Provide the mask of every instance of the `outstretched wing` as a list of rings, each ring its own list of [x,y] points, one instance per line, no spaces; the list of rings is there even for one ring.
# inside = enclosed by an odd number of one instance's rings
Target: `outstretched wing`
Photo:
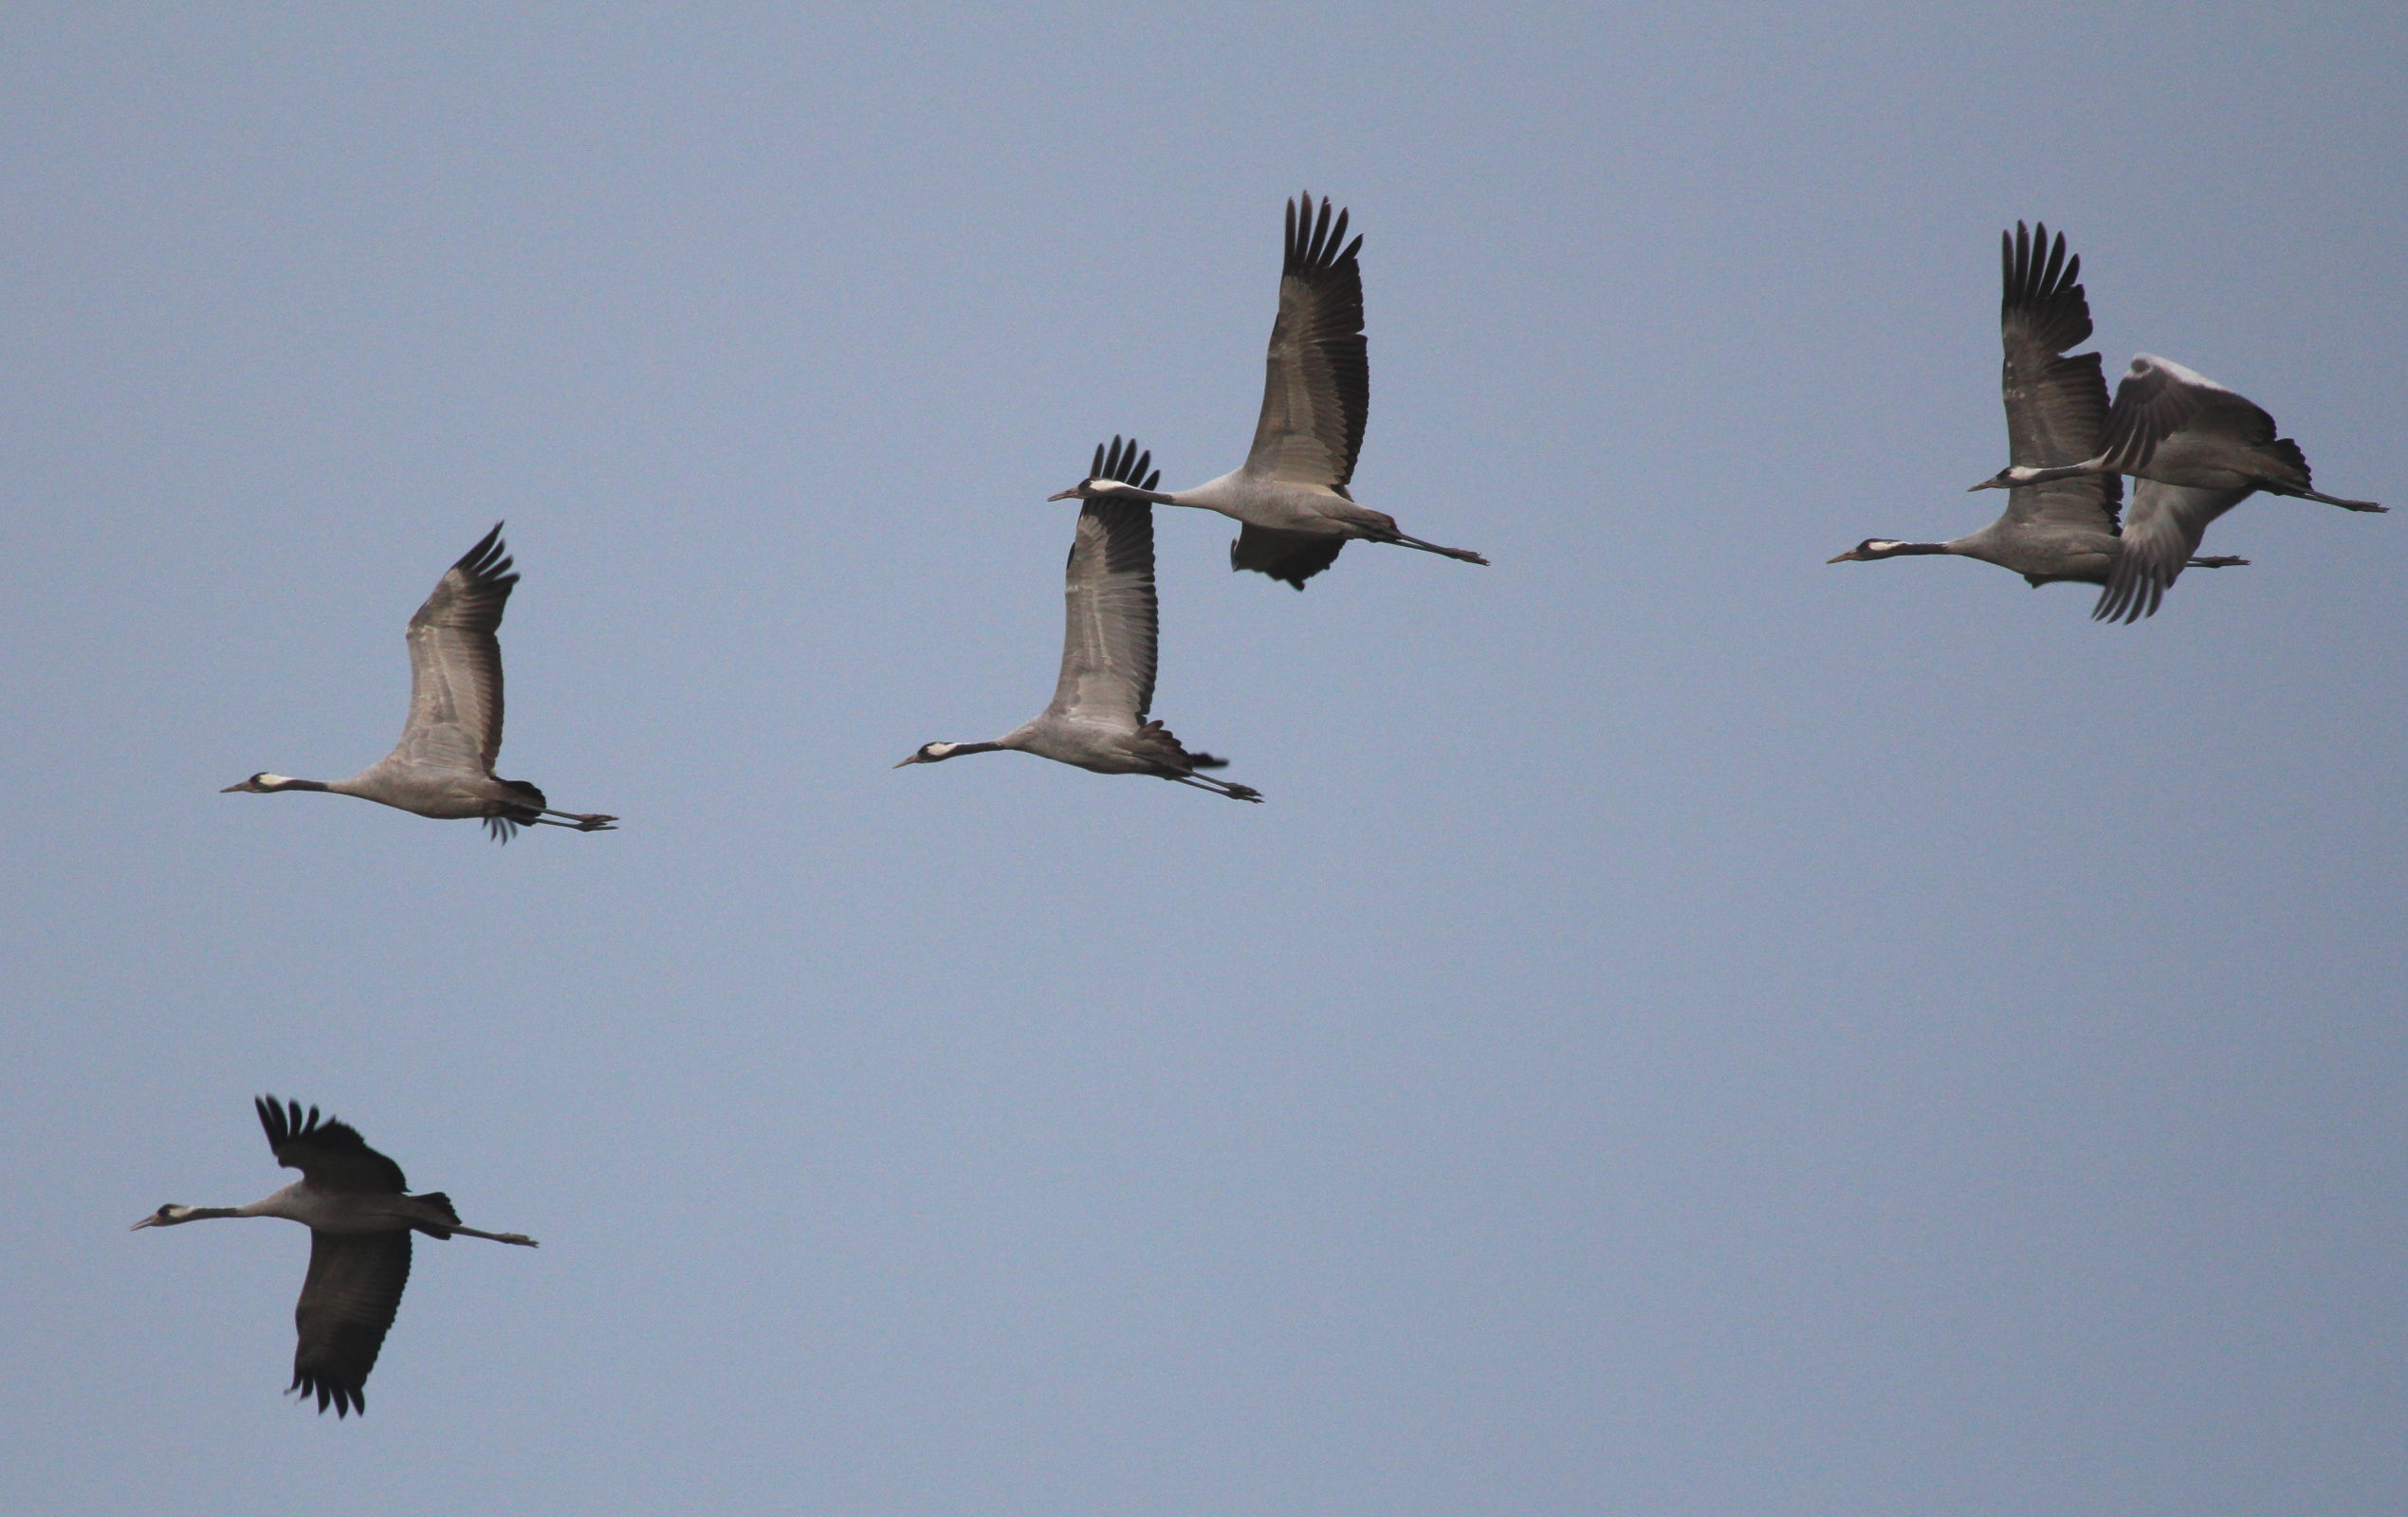
[[[2130,623],[2156,612],[2163,595],[2197,551],[2209,523],[2254,492],[2250,489],[2212,489],[2178,486],[2143,479],[2137,481],[2114,563],[2092,614],[2094,619]]]
[[[2252,448],[2275,442],[2277,430],[2271,415],[2241,395],[2175,362],[2145,354],[2136,356],[2118,386],[2100,450],[2113,469],[2137,476],[2145,472],[2160,444],[2176,433],[2186,430],[2227,437]]]
[[[2109,408],[2099,355],[2068,357],[2065,351],[2089,339],[2093,328],[2077,256],[2068,258],[2061,231],[2052,241],[2044,223],[2028,231],[2020,221],[2012,235],[2002,232],[2002,393],[2010,438],[2010,463],[2020,466],[2050,466],[2080,463],[2095,455]],[[2084,475],[2011,490],[2007,520],[2026,524],[2057,524],[2113,534],[2123,489],[2119,475]]]
[[[279,1165],[299,1169],[308,1182],[331,1189],[364,1192],[403,1193],[408,1188],[401,1169],[395,1161],[368,1146],[356,1129],[337,1120],[322,1119],[315,1106],[304,1114],[299,1102],[279,1103],[273,1096],[255,1097],[255,1108]]]
[[[410,623],[407,633],[414,675],[410,715],[394,757],[438,767],[467,767],[490,772],[503,741],[504,684],[497,632],[509,595],[517,581],[499,524],[448,570]]]
[[[1279,308],[1267,352],[1265,396],[1245,470],[1298,484],[1341,487],[1351,479],[1368,412],[1368,364],[1358,253],[1362,238],[1346,243],[1347,212],[1339,210],[1333,226],[1331,205],[1324,197],[1316,220],[1310,194],[1289,205]]]
[[[298,1338],[291,1392],[315,1398],[321,1414],[331,1404],[340,1416],[364,1409],[363,1387],[397,1311],[411,1268],[412,1242],[409,1231],[338,1234],[313,1230],[310,1264],[295,1314]]]
[[[1150,505],[1093,498],[1084,503],[1066,566],[1066,629],[1060,674],[1050,711],[1067,717],[1134,729],[1149,710],[1156,674],[1157,610]],[[1151,490],[1159,481],[1159,471],[1150,471],[1150,453],[1140,455],[1134,438],[1124,445],[1117,437],[1092,477],[1119,480]]]

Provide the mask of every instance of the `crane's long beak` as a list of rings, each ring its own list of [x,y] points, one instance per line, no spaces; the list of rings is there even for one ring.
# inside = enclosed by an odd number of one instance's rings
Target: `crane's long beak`
[[[224,788],[219,793],[224,794],[242,793],[250,791],[253,787],[248,779]]]
[[[1049,503],[1071,499],[1079,498],[1079,490],[1075,487],[1051,495],[1047,499]]]
[[[145,1217],[133,1224],[129,1231],[139,1230],[156,1225],[157,1221],[156,1215],[145,1216]]]
[[[921,763],[926,761],[922,756],[916,753],[892,767],[896,769],[914,764]]]
[[[1856,550],[1850,549],[1827,560],[1827,564],[1833,564],[1844,561],[1852,561],[1856,559],[1858,555]]]

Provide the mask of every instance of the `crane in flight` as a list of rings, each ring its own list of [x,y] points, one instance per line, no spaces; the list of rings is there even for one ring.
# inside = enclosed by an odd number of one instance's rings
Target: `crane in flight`
[[[1105,775],[1148,775],[1245,801],[1260,802],[1259,791],[1197,772],[1223,767],[1228,760],[1186,750],[1160,721],[1149,719],[1156,674],[1158,616],[1150,506],[1142,502],[1096,495],[1083,503],[1065,571],[1066,631],[1057,692],[1045,711],[992,742],[928,742],[893,767],[937,762],[969,754],[1019,750]],[[1108,480],[1149,487],[1160,479],[1133,438],[1125,444],[1116,435],[1109,449],[1097,447],[1088,481]]]
[[[1345,240],[1349,214],[1323,198],[1316,218],[1310,193],[1288,205],[1279,304],[1267,352],[1265,390],[1256,433],[1246,461],[1236,470],[1189,489],[1164,493],[1097,475],[1054,498],[1110,498],[1214,510],[1243,524],[1230,550],[1232,570],[1259,572],[1303,591],[1305,581],[1332,566],[1347,541],[1357,539],[1404,546],[1479,565],[1489,561],[1470,550],[1445,547],[1406,535],[1389,515],[1356,503],[1349,490],[1368,415],[1368,362],[1358,251],[1363,238]]]
[[[503,738],[504,704],[501,654],[496,631],[517,579],[497,525],[445,573],[406,629],[413,674],[410,710],[403,733],[393,750],[379,762],[347,778],[321,782],[260,771],[220,793],[322,792],[356,796],[435,819],[483,819],[491,837],[505,844],[522,825],[550,825],[586,832],[613,830],[616,816],[552,811],[542,791],[526,781],[500,778],[493,773]]]
[[[537,1241],[521,1234],[483,1232],[462,1224],[450,1199],[440,1192],[409,1196],[402,1170],[393,1160],[368,1146],[356,1128],[267,1095],[254,1099],[255,1109],[278,1164],[302,1171],[303,1179],[248,1206],[218,1208],[168,1204],[132,1225],[137,1230],[224,1217],[280,1216],[311,1229],[311,1259],[295,1312],[298,1339],[290,1394],[315,1398],[321,1415],[331,1405],[340,1417],[364,1410],[363,1387],[394,1320],[411,1270],[413,1232],[443,1240],[460,1234],[534,1248]]]

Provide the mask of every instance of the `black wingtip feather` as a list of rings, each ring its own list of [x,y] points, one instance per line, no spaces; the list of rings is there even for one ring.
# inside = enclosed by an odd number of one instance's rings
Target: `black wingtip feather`
[[[1342,266],[1357,257],[1363,239],[1359,234],[1349,244],[1345,240],[1351,210],[1337,208],[1333,221],[1333,205],[1327,197],[1322,198],[1316,213],[1312,195],[1307,192],[1301,196],[1301,216],[1296,201],[1288,202],[1283,276],[1315,277]]]
[[[452,565],[473,583],[487,588],[501,589],[515,585],[520,576],[511,571],[513,562],[501,537],[505,523],[498,521],[493,528]]]
[[[1137,484],[1139,488],[1151,489],[1161,477],[1158,470],[1149,475],[1150,451],[1142,451],[1138,441],[1133,436],[1124,440],[1116,434],[1108,450],[1099,445],[1095,473],[1091,477]]]
[[[2019,319],[2027,325],[2031,339],[2060,355],[2089,338],[2093,328],[2085,290],[2079,282],[2080,257],[2070,256],[2061,230],[2052,238],[2045,223],[2034,223],[2029,229],[2019,221],[2012,237],[2002,231],[2002,325]]]

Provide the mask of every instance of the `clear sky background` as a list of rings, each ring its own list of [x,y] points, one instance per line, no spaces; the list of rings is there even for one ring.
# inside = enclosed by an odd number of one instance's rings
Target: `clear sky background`
[[[2400,905],[2408,521],[2261,497],[2209,537],[2252,567],[2184,578],[2152,622],[2092,625],[2091,594],[1952,559],[1825,565],[1865,536],[1954,537],[2004,503],[1963,488],[2001,466],[1996,238],[2019,217],[2069,231],[2112,374],[2141,349],[2202,369],[2269,407],[2332,492],[2408,505],[2407,24],[2398,7],[1079,8],[21,7],[0,19],[0,832],[6,851],[0,1455],[14,1509],[39,1513],[1654,1514],[2394,1514],[2408,1505],[2408,945]],[[1225,569],[1225,520],[1161,512],[1162,717],[1269,797],[1259,808],[1007,755],[892,772],[922,741],[993,738],[1041,708],[1054,685],[1071,484],[1099,440],[1133,431],[1178,486],[1236,466],[1255,421],[1286,196],[1308,188],[1351,208],[1364,246],[1374,401],[1356,493],[1493,569],[1358,544],[1305,594]],[[262,1090],[326,1106],[483,1227],[536,1234],[542,1252],[428,1242],[358,1421],[282,1401],[306,1237],[271,1220],[128,1234],[162,1200],[236,1205],[282,1184],[248,1107]],[[216,795],[255,769],[340,777],[383,755],[405,707],[404,622],[446,565],[502,517],[524,577],[504,626],[511,725],[501,769],[624,830],[515,842],[342,798]]]

